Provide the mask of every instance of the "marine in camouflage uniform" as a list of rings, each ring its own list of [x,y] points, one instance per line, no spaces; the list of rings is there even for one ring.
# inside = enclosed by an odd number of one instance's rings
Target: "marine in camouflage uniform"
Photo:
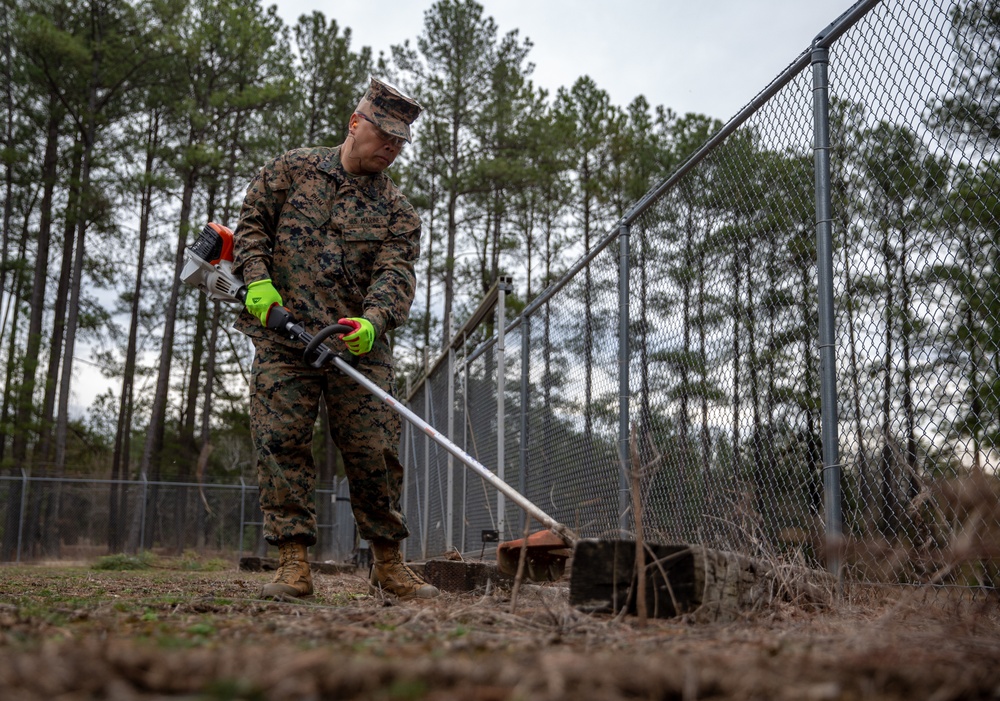
[[[348,139],[339,147],[297,149],[279,156],[261,170],[248,187],[234,239],[234,270],[254,290],[254,282],[270,280],[282,303],[304,328],[317,331],[346,317],[369,322],[375,338],[370,350],[357,358],[357,368],[389,393],[394,386],[392,355],[385,334],[406,321],[415,291],[414,263],[419,255],[420,220],[413,208],[384,171],[410,138],[409,126],[419,113],[419,105],[375,78],[351,119]],[[263,326],[263,319],[250,312],[249,307],[239,316],[235,326],[252,338],[255,348],[251,384],[251,430],[258,455],[258,475],[266,541],[279,546],[282,564],[274,583],[265,588],[264,595],[303,596],[313,592],[304,549],[316,542],[316,519],[313,496],[316,476],[310,441],[321,401],[326,402],[332,438],[342,454],[360,537],[370,541],[377,561],[380,552],[401,564],[397,544],[409,534],[400,502],[403,471],[397,452],[401,427],[398,415],[331,364],[317,370],[303,361],[301,344]],[[437,595],[437,590],[419,580],[406,580],[413,573],[404,566],[402,590],[389,593],[422,596]],[[344,351],[341,340],[327,340],[335,352]]]

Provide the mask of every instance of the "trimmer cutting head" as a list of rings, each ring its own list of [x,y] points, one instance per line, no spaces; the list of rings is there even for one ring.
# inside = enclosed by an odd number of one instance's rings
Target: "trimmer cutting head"
[[[520,560],[522,548],[525,552],[524,576],[535,582],[556,581],[562,577],[566,569],[566,564],[573,553],[573,545],[552,531],[546,530],[533,533],[526,538],[500,543],[497,549],[497,566],[500,571],[511,576],[516,576]]]

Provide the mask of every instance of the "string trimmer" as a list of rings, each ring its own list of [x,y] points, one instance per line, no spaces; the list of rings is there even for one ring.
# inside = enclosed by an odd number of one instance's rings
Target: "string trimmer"
[[[549,530],[536,532],[527,538],[500,543],[497,549],[497,565],[501,571],[511,575],[516,574],[523,549],[525,556],[525,574],[534,581],[551,581],[561,577],[578,538],[571,529],[555,520],[372,381],[323,343],[332,335],[348,333],[354,329],[345,325],[333,324],[312,335],[297,322],[286,308],[275,305],[266,317],[268,327],[304,344],[303,361],[316,368],[329,363],[373,394],[518,505],[529,516],[544,525]],[[248,290],[242,280],[232,272],[233,250],[233,232],[222,225],[210,221],[193,244],[185,249],[185,263],[180,280],[203,291],[211,300],[243,304]]]

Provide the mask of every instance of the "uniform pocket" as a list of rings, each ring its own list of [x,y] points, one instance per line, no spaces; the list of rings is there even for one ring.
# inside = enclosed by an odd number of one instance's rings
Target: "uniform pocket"
[[[344,268],[361,290],[365,290],[370,284],[378,254],[388,233],[387,229],[368,229],[362,230],[344,231],[342,235],[343,239]]]

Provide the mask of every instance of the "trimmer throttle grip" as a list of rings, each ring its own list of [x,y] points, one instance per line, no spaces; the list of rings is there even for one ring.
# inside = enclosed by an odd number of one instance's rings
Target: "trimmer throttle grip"
[[[305,362],[315,368],[320,368],[334,355],[333,351],[323,343],[326,339],[335,334],[352,332],[352,327],[340,324],[332,324],[319,331],[315,337],[310,334],[300,325],[296,322],[287,308],[276,305],[270,309],[267,319],[267,327],[285,334],[306,344],[303,356]]]
[[[267,317],[267,328],[292,335],[293,337],[298,335],[294,330],[296,326],[300,331],[304,333],[304,329],[297,325],[289,310],[282,306],[278,305],[272,307],[269,311]]]
[[[304,352],[304,357],[305,361],[314,367],[318,368],[322,366],[334,352],[322,342],[334,334],[340,334],[352,332],[352,327],[340,324],[332,324],[321,329],[308,343]],[[314,352],[317,356],[312,358]]]

